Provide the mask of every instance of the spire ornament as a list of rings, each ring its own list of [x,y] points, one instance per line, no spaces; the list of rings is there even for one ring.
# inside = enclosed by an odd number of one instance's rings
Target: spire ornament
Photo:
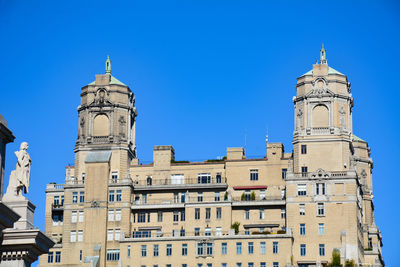
[[[326,51],[323,44],[322,43],[322,47],[320,51],[320,64],[327,64],[326,53]]]
[[[111,74],[111,61],[108,55],[107,58],[107,59],[105,63],[106,68],[105,71],[106,74]]]

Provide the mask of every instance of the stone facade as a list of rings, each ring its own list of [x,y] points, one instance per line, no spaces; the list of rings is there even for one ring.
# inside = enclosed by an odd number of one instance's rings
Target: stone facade
[[[368,143],[353,135],[352,126],[353,97],[347,77],[327,65],[325,49],[321,49],[321,61],[314,65],[312,70],[297,79],[297,93],[294,99],[294,117],[293,152],[287,153],[281,143],[268,143],[265,158],[247,159],[243,148],[228,148],[225,158],[200,162],[175,162],[173,146],[155,146],[152,164],[140,164],[136,156],[135,127],[137,113],[134,104],[134,96],[130,89],[111,75],[111,61],[106,61],[106,75],[96,75],[96,81],[82,88],[79,115],[79,134],[75,149],[75,166],[66,167],[66,184],[48,184],[46,191],[46,232],[57,243],[48,256],[41,256],[40,266],[84,266],[209,267],[322,266],[330,262],[333,250],[339,249],[342,263],[351,260],[361,266],[384,266],[381,249],[382,239],[374,220],[372,184],[372,164]]]

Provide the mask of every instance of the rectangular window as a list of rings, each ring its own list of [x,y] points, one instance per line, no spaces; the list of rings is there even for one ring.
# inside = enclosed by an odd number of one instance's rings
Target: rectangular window
[[[307,185],[305,184],[298,184],[297,187],[297,195],[299,196],[303,196],[307,195]]]
[[[166,254],[167,256],[171,256],[172,254],[172,244],[167,244],[166,249]]]
[[[282,180],[286,179],[287,173],[287,168],[283,168],[281,171],[281,176]]]
[[[216,176],[216,183],[221,183],[222,181],[222,177],[221,173],[217,173]]]
[[[302,169],[302,177],[307,177],[308,173],[308,167],[306,166],[304,166],[300,169]]]
[[[221,263],[221,267],[227,267],[227,263]]]
[[[212,263],[207,263],[207,267],[212,267]]]
[[[175,222],[179,221],[179,211],[175,211],[177,210],[173,211],[173,221]]]
[[[260,254],[264,255],[265,253],[266,255],[266,242],[260,242]]]
[[[182,210],[181,213],[181,221],[185,221],[185,210]]]
[[[58,206],[59,204],[59,196],[54,196],[54,198],[53,202],[54,206]]]
[[[324,223],[320,223],[318,226],[318,234],[320,235],[324,235]]]
[[[195,208],[195,220],[199,220],[200,218],[200,208]]]
[[[300,224],[300,235],[305,235],[306,233],[306,231],[305,224]]]
[[[141,255],[142,257],[146,257],[147,255],[147,246],[145,245],[141,245]]]
[[[79,222],[83,222],[84,220],[84,211],[79,211],[78,214],[79,214],[78,219],[79,217]]]
[[[184,174],[172,174],[171,177],[171,184],[182,184],[186,183],[183,181],[185,180],[184,178]]]
[[[203,192],[198,192],[198,197],[197,198],[198,202],[203,202]]]
[[[200,234],[200,228],[196,227],[195,229],[194,227],[194,232],[195,236],[199,236]]]
[[[55,263],[60,263],[61,261],[61,252],[59,251],[58,250],[55,254]]]
[[[242,263],[236,263],[236,267],[242,267]]]
[[[131,247],[129,244],[127,247],[127,253],[128,259],[131,255]]]
[[[121,234],[120,229],[115,229],[115,240],[118,240],[116,241],[120,240],[120,232]]]
[[[109,202],[114,202],[115,198],[115,191],[114,190],[110,190],[109,193]]]
[[[62,195],[61,198],[61,203],[60,203],[62,207],[64,204],[64,195]]]
[[[299,204],[299,214],[301,215],[305,215],[305,204]]]
[[[248,265],[248,267],[254,267],[254,263],[253,262],[249,262]]]
[[[250,219],[250,210],[247,209],[243,212],[245,212],[245,219],[248,220]]]
[[[84,203],[84,193],[82,190],[80,193],[80,203]]]
[[[221,250],[221,254],[223,255],[227,255],[227,243],[222,243]]]
[[[118,249],[108,249],[107,252],[107,257],[106,255],[107,261],[119,261],[120,255],[120,250]]]
[[[113,171],[111,177],[111,182],[113,183],[117,183],[118,181],[118,172],[117,171]]]
[[[301,145],[301,154],[307,154],[307,145]]]
[[[182,267],[187,267],[187,264],[182,264]]]
[[[163,212],[162,211],[158,211],[157,216],[157,220],[158,222],[162,222],[163,220]]]
[[[248,254],[254,254],[254,243],[252,242],[248,242]]]
[[[72,203],[77,203],[78,201],[78,192],[73,192],[72,195]]]
[[[80,250],[80,257],[79,258],[80,262],[82,262],[83,256],[83,252],[84,251]]]
[[[76,242],[76,231],[71,231],[70,234],[70,242]]]
[[[266,267],[266,262],[260,262],[260,267]]]
[[[266,197],[265,192],[266,192],[265,189],[261,189],[260,192],[260,200],[264,200],[266,199],[265,195]]]
[[[179,193],[175,192],[177,193],[174,193],[174,203],[179,203]]]
[[[279,267],[279,262],[273,262],[273,267]]]
[[[325,256],[325,245],[323,244],[319,244],[319,255],[321,256]]]
[[[220,201],[220,192],[215,192],[214,200],[216,201]]]
[[[153,255],[154,257],[158,257],[159,255],[159,245],[157,244],[155,245],[153,245]]]
[[[305,256],[306,254],[306,244],[301,244],[300,247],[300,254],[301,256]]]
[[[204,243],[197,243],[197,255],[203,255],[203,247]]]
[[[206,208],[206,214],[205,219],[208,220],[210,219],[211,215],[211,208]]]
[[[205,236],[211,236],[211,228],[207,227],[205,229]]]
[[[185,231],[186,230],[182,229],[180,231],[180,236],[185,236]]]
[[[77,221],[77,211],[72,211],[71,214],[71,223],[76,223]]]
[[[317,215],[320,216],[325,216],[325,212],[324,203],[318,203],[317,206]]]
[[[285,219],[286,217],[286,209],[285,208],[281,208],[281,219]]]
[[[187,256],[187,252],[188,246],[187,244],[182,244],[182,256]]]
[[[186,201],[186,193],[181,193],[181,203],[185,203]]]
[[[48,255],[48,263],[53,263],[53,252],[49,252]]]
[[[115,221],[121,221],[121,210],[119,209],[118,208],[115,212]]]
[[[107,232],[107,241],[112,241],[113,239],[113,230],[112,229],[108,229]]]
[[[258,179],[258,169],[251,169],[250,172],[250,180],[253,181],[257,181]]]
[[[242,243],[241,242],[237,242],[236,245],[236,254],[238,255],[242,254]]]
[[[138,215],[138,223],[142,223],[146,222],[146,213],[144,212],[139,212]]]
[[[265,211],[263,208],[259,210],[259,219],[264,219],[265,217]]]
[[[83,230],[79,230],[78,233],[78,237],[77,241],[79,242],[83,242]]]
[[[108,221],[114,221],[114,210],[108,210]]]
[[[213,254],[213,243],[207,243],[207,247],[206,245],[207,249],[207,251],[206,252],[208,256],[214,255]]]
[[[201,173],[199,174],[198,175],[198,183],[201,184],[211,183],[211,174],[209,173]]]
[[[278,254],[279,252],[279,243],[275,241],[274,243],[273,241],[273,254]]]
[[[222,228],[220,227],[216,227],[216,236],[222,236]]]
[[[85,173],[82,173],[82,184],[86,183],[85,182]]]
[[[121,202],[122,198],[122,190],[117,190],[116,193],[116,200],[117,202]]]
[[[316,195],[325,195],[325,183],[317,183],[316,186]]]
[[[220,208],[216,208],[216,219],[221,219],[222,217],[222,208],[218,207]]]

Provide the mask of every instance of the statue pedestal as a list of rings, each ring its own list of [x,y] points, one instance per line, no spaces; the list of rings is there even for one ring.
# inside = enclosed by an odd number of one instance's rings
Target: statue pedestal
[[[36,207],[36,206],[23,196],[16,196],[7,194],[6,193],[1,201],[5,204],[20,216],[20,219],[16,222],[14,224],[13,228],[16,229],[33,229],[34,227],[33,223],[34,215],[34,211]]]

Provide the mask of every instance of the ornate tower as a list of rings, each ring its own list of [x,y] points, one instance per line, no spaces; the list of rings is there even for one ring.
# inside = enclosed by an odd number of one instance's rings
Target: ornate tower
[[[105,65],[105,74],[96,75],[96,80],[88,85],[82,87],[81,96],[81,104],[78,108],[79,119],[78,132],[78,136],[75,148],[75,178],[79,180],[83,173],[85,173],[83,165],[88,151],[108,150],[112,151],[112,165],[115,170],[119,172],[120,177],[126,177],[126,171],[132,160],[136,160],[135,127],[137,112],[135,106],[135,100],[134,95],[129,87],[122,83],[111,74],[111,61],[108,56]]]
[[[350,169],[350,149],[352,129],[352,114],[353,100],[350,90],[350,85],[345,75],[328,66],[326,55],[326,51],[323,46],[320,52],[320,62],[313,65],[313,69],[297,79],[297,94],[293,99],[295,107],[295,128],[293,141],[294,151],[294,173],[307,172],[313,172],[320,168],[327,170],[344,171]]]

